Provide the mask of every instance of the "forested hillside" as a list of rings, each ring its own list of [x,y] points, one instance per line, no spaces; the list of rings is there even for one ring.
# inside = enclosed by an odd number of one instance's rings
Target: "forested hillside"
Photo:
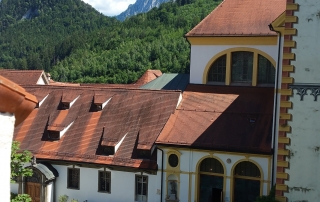
[[[130,83],[136,81],[146,69],[159,69],[164,72],[179,72],[184,73],[189,71],[189,44],[183,36],[188,31],[210,12],[214,9],[218,2],[210,0],[199,0],[182,4],[180,0],[176,3],[171,2],[162,4],[159,8],[155,8],[146,13],[131,17],[123,22],[102,15],[88,5],[79,0],[2,0],[0,4],[0,67],[4,68],[27,69],[43,69],[51,74],[54,79],[61,81],[111,83]]]

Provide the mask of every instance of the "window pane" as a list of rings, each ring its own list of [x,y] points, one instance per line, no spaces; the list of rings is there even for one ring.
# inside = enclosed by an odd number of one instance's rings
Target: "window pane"
[[[258,58],[258,83],[265,83],[274,84],[275,80],[275,69],[271,62],[268,59],[261,55],[259,55]]]
[[[72,188],[79,189],[80,172],[80,169],[75,169],[69,168],[68,171],[68,188]]]
[[[110,172],[99,171],[99,191],[108,192],[110,192],[110,187],[111,181],[110,176]]]
[[[211,65],[208,76],[208,81],[221,82],[225,82],[226,66],[226,55],[224,55],[219,58]]]
[[[255,177],[260,178],[261,176],[260,171],[258,167],[252,163],[247,161],[245,161],[238,164],[235,169],[235,175],[244,176]]]
[[[234,193],[234,201],[239,202],[254,202],[260,194],[260,181],[255,180],[251,180],[235,178]]]
[[[222,164],[216,159],[212,158],[209,158],[205,159],[201,162],[200,167],[200,171],[205,172],[219,173],[223,174],[224,172]]]
[[[232,73],[232,82],[251,82],[252,80],[253,60],[253,54],[252,52],[240,51],[238,52],[233,52],[232,55],[232,65],[231,69]]]
[[[206,175],[201,174],[200,177],[200,202],[215,201],[220,201],[221,193],[223,189],[223,177],[218,176]],[[220,189],[220,194],[219,192]]]
[[[136,199],[139,200],[139,199],[142,200],[146,199],[147,193],[148,180],[147,176],[136,176]],[[141,197],[144,196],[146,197]]]

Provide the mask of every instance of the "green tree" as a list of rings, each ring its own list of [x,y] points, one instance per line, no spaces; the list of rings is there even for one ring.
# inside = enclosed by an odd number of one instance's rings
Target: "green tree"
[[[20,146],[19,142],[15,141],[13,141],[11,151],[11,180],[13,183],[17,176],[32,176],[32,169],[24,167],[24,164],[30,162],[31,160],[31,153],[28,151],[24,151],[20,152]],[[31,197],[27,194],[19,194],[17,195],[11,195],[12,197],[11,202],[31,202]]]

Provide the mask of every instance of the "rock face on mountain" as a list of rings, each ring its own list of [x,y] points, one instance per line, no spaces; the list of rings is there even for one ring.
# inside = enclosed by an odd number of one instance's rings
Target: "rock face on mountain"
[[[150,10],[155,7],[159,7],[160,4],[170,1],[171,0],[135,0],[137,1],[134,4],[130,4],[126,10],[117,16],[115,17],[119,20],[122,21],[126,19],[126,18],[137,14],[140,13],[148,12]]]

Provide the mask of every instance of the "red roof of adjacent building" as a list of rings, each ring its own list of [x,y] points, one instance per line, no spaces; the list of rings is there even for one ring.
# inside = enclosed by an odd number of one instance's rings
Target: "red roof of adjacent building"
[[[174,111],[180,95],[179,91],[159,91],[132,89],[125,89],[80,87],[43,86],[36,85],[24,87],[36,96],[41,104],[39,108],[35,108],[24,122],[15,128],[14,140],[21,142],[21,149],[31,151],[38,159],[83,162],[99,164],[103,164],[111,166],[123,166],[135,168],[152,169],[157,169],[157,164],[153,156],[148,159],[141,159],[137,154],[138,149],[150,151],[156,139],[170,116]],[[114,146],[123,139],[123,141],[114,156],[107,156],[102,154],[102,148],[105,144]],[[60,131],[67,130],[60,140],[54,141],[50,140],[48,131]],[[76,99],[74,103],[69,109],[63,110],[59,108],[63,99],[71,102]],[[104,103],[111,99],[101,111],[91,110],[95,102]]]
[[[286,0],[267,0],[263,1],[259,0],[225,0],[218,6],[205,18],[188,33],[187,32],[186,37],[193,36],[259,36],[276,35],[276,33],[270,30],[268,26],[273,21],[285,11],[286,5]]]
[[[189,85],[183,93],[183,97],[182,101],[175,112],[171,116],[156,142],[158,144],[162,144],[174,146],[184,146],[202,149],[252,153],[261,153],[270,154],[271,150],[273,105],[274,88],[268,88],[241,87],[219,86],[195,85]]]
[[[150,70],[150,69],[146,71],[135,83],[137,85],[141,86],[146,84],[162,75],[162,72],[159,70]]]
[[[20,85],[36,85],[39,80],[44,73],[44,71],[42,70],[18,70],[4,69],[0,69],[0,75]]]

